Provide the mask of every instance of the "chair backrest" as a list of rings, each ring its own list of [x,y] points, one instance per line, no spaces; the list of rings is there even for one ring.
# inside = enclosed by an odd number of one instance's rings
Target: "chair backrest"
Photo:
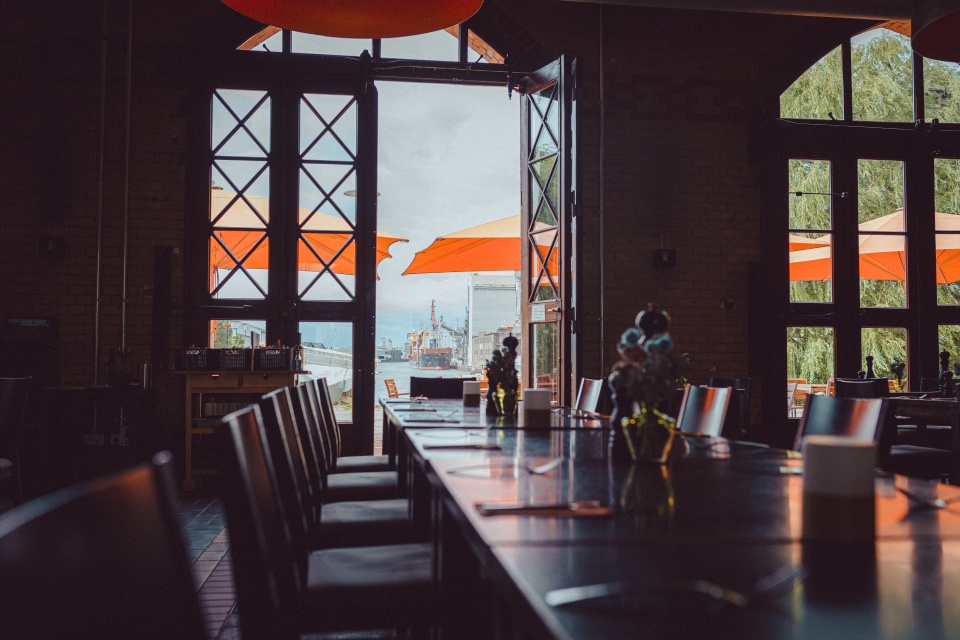
[[[934,391],[939,391],[940,385],[940,378],[921,378],[919,391],[925,391],[923,392]]]
[[[801,450],[803,436],[809,435],[842,435],[866,440],[877,441],[881,433],[887,410],[887,400],[880,398],[866,399],[809,395],[807,400],[795,439],[794,450]]]
[[[21,438],[21,430],[23,426],[28,397],[32,381],[31,377],[21,377],[17,378],[3,377],[0,380],[0,453],[7,449],[12,450],[19,445]]]
[[[334,467],[341,452],[341,436],[328,384],[325,378],[308,381],[308,390],[321,431],[320,432],[324,439],[325,451],[327,455],[330,469]]]
[[[292,390],[291,400],[293,404],[295,421],[298,430],[302,448],[305,458],[307,470],[307,478],[312,499],[318,502],[325,484],[326,475],[328,471],[325,448],[325,444],[317,418],[316,411],[310,392],[310,386],[306,383],[301,383]]]
[[[284,512],[278,498],[259,406],[254,405],[223,417],[225,442],[223,447],[221,492],[230,538],[231,554],[241,627],[244,639],[290,638],[296,636],[284,626],[296,616],[286,615],[289,604],[295,601],[305,573],[305,559],[297,558],[293,550]]]
[[[285,387],[266,394],[260,400],[261,415],[278,492],[286,515],[294,549],[306,553],[309,532],[318,518],[310,497],[304,457],[293,417],[290,394]]]
[[[888,397],[890,390],[887,378],[877,378],[864,380],[856,379],[849,379],[835,378],[834,396],[838,397],[847,398],[877,398]]]
[[[788,382],[787,387],[787,408],[793,407],[798,384],[799,383],[793,382]]]
[[[19,506],[0,516],[0,626],[3,637],[22,639],[74,638],[170,640],[203,640],[206,635],[173,499],[172,455],[165,451],[154,456],[153,462],[52,493]]]
[[[729,437],[743,437],[748,430],[750,413],[752,378],[710,378],[707,387],[729,387],[733,390],[731,402],[733,407],[728,413],[727,423],[724,427],[722,435]]]
[[[412,376],[410,379],[410,397],[422,396],[433,399],[458,399],[462,398],[463,392],[463,379],[459,378],[423,377]]]
[[[677,427],[681,432],[717,436],[721,434],[726,417],[732,393],[730,387],[702,387],[691,385],[686,385],[677,420]]]
[[[581,381],[577,396],[575,408],[582,411],[596,412],[597,408],[603,386],[603,380],[583,378]]]
[[[392,379],[385,379],[384,382],[387,390],[388,398],[399,398],[399,395],[395,381]]]

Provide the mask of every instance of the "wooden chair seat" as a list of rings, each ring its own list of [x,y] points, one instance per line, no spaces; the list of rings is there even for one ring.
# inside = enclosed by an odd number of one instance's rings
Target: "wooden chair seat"
[[[394,543],[415,542],[416,537],[410,514],[410,505],[406,499],[374,500],[339,502],[324,505],[322,509],[319,533],[319,545],[323,548],[380,545]]]
[[[371,455],[341,456],[337,458],[335,468],[330,472],[335,474],[356,472],[383,471],[389,470],[389,463],[388,456],[384,454],[375,454]]]

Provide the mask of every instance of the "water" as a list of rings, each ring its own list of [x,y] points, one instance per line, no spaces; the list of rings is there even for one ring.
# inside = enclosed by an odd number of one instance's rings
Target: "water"
[[[392,379],[396,382],[398,393],[409,393],[411,376],[422,377],[456,377],[460,376],[469,377],[479,376],[479,373],[453,369],[437,370],[417,369],[404,362],[382,362],[378,364],[376,376],[376,397],[386,396],[386,387],[383,380]]]

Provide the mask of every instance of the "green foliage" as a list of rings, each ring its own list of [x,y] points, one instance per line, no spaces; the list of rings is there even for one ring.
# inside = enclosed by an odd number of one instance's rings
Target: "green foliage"
[[[842,69],[841,48],[837,47],[810,68],[781,95],[780,116],[786,118],[797,118],[828,119],[831,112],[837,120],[843,119]]]
[[[229,323],[219,319],[216,324],[213,348],[241,348],[245,347],[244,337],[240,335],[231,327],[225,326]]]

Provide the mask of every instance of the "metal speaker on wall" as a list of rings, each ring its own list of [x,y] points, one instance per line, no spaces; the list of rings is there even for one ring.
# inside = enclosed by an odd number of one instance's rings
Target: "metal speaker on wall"
[[[960,63],[960,0],[916,0],[911,22],[912,46],[914,52],[926,58]]]

